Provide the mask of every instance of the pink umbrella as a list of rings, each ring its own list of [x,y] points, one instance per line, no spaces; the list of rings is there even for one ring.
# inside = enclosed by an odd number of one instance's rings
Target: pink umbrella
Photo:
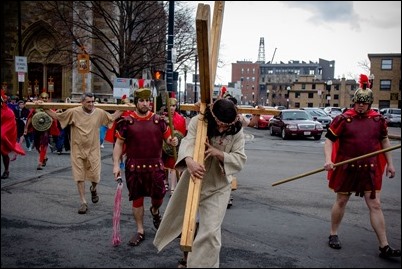
[[[122,179],[123,178],[119,177],[115,180],[118,182],[117,189],[115,195],[114,203],[113,222],[113,229],[112,242],[113,246],[117,246],[120,245],[121,241],[120,232],[120,216],[121,210],[122,190],[123,186]]]

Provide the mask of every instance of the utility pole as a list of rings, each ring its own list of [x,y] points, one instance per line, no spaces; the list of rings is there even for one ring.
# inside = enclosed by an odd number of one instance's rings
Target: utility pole
[[[173,69],[172,54],[174,38],[173,39],[174,27],[174,1],[169,1],[169,10],[168,31],[168,41],[167,60],[166,77],[167,87],[167,91],[171,92],[172,90],[173,92]]]
[[[22,26],[21,19],[21,1],[19,1],[17,2],[18,8],[18,55],[21,56],[22,56],[22,35],[21,24]],[[23,82],[18,82],[18,84],[19,92],[18,90],[19,99],[23,100]]]

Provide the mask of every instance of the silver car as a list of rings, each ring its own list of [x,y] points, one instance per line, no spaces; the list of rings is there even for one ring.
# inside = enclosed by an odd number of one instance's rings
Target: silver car
[[[305,107],[300,109],[307,111],[313,118],[314,119],[318,121],[322,124],[324,128],[328,129],[332,121],[332,117],[331,117],[327,114],[320,108],[316,107]]]
[[[324,109],[324,113],[325,111],[331,118],[335,118],[338,115],[342,114],[342,108],[338,107],[325,107]]]
[[[382,114],[386,120],[388,125],[388,126],[392,126],[401,127],[401,109],[397,108],[383,108],[381,109],[380,110],[380,114]]]

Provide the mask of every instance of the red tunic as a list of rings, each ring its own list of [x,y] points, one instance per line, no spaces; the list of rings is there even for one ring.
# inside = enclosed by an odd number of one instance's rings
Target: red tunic
[[[335,118],[331,124],[329,131],[334,139],[332,155],[332,162],[337,163],[377,151],[382,149],[381,141],[386,138],[388,134],[385,119],[375,111],[371,110],[366,115],[360,115],[351,109]],[[363,196],[364,192],[371,191],[373,199],[375,196],[375,191],[381,190],[382,182],[382,178],[385,168],[386,160],[384,154],[379,154],[371,157],[363,159],[337,167],[328,173],[329,187],[336,192],[341,192],[350,193],[354,192],[358,195]]]
[[[166,124],[166,122],[157,115],[149,111],[147,117],[139,117],[136,112],[132,112],[117,123],[116,128],[116,137],[123,139],[126,151],[125,174],[127,185],[129,192],[129,200],[135,200],[142,197],[151,197],[158,200],[163,199],[166,191],[164,184],[165,176],[162,158],[162,141],[170,136],[170,130]]]

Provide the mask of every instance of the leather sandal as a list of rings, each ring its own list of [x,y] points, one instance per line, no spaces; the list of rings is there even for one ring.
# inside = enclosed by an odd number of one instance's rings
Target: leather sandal
[[[91,199],[93,203],[97,203],[99,201],[99,197],[97,193],[97,192],[96,188],[95,190],[93,190],[93,186],[90,187],[91,195]]]
[[[155,229],[158,229],[160,225],[162,219],[160,213],[158,208],[158,212],[157,214],[153,214],[152,208],[153,208],[151,205],[150,210],[151,214],[153,218],[153,222]]]
[[[2,175],[1,174],[1,179],[7,179],[9,176],[9,171],[4,171]]]
[[[380,252],[379,255],[381,258],[400,257],[401,257],[401,251],[398,249],[393,249],[388,245],[384,247],[383,248],[379,247]]]
[[[81,205],[78,211],[79,214],[86,214],[86,213],[88,209],[88,205],[85,203],[81,204]]]
[[[334,249],[341,249],[341,245],[340,241],[338,237],[338,235],[330,235],[329,238],[329,246]]]
[[[143,233],[136,232],[138,233],[136,234],[132,237],[128,243],[129,246],[136,246],[140,245],[141,242],[145,240],[145,234]]]

